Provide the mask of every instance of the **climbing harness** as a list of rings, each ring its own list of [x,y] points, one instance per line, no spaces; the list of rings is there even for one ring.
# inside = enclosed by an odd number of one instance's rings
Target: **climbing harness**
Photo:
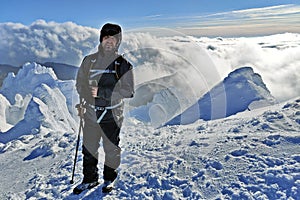
[[[99,118],[97,119],[97,123],[100,123],[104,117],[108,110],[111,110],[116,108],[122,105],[123,103],[123,101],[121,101],[121,102],[117,104],[112,106],[102,107],[97,106],[90,104],[88,105],[96,111],[94,112],[99,111],[103,111]]]

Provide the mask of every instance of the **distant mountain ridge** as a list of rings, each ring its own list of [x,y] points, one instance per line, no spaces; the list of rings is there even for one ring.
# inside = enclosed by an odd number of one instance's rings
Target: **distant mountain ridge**
[[[6,77],[9,74],[7,73],[13,72],[15,75],[19,70],[20,68],[19,67],[15,67],[11,65],[5,64],[0,64],[0,88],[2,85],[3,81]]]
[[[43,66],[49,67],[53,69],[58,78],[58,79],[63,80],[73,80],[77,77],[76,76],[78,69],[78,67],[71,65],[60,63],[51,62],[48,62],[44,63],[39,63]]]

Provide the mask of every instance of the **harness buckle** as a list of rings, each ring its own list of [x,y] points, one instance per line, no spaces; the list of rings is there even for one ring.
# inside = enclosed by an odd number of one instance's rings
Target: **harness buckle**
[[[103,111],[107,108],[103,107],[97,106],[90,104],[88,105],[96,111]]]
[[[100,111],[104,111],[105,109],[105,107],[95,107],[96,110]]]

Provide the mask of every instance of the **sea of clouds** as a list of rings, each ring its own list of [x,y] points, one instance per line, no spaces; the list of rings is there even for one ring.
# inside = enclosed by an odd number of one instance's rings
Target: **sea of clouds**
[[[300,75],[299,71],[300,61],[300,34],[289,33],[260,37],[219,38],[196,37],[188,36],[170,29],[152,28],[142,30],[124,30],[123,42],[120,48],[120,53],[125,53],[125,57],[135,66],[136,81],[137,85],[169,75],[180,74],[178,81],[184,83],[191,89],[191,93],[196,99],[214,86],[235,69],[244,66],[251,66],[255,72],[260,74],[274,97],[280,102],[300,95]],[[39,20],[29,25],[25,25],[17,23],[0,23],[0,64],[8,64],[16,66],[20,66],[29,61],[33,61],[41,63],[51,61],[79,66],[84,56],[96,50],[99,43],[99,30],[94,28],[81,26],[71,22],[59,23]]]
[[[52,61],[55,62],[59,62],[67,64],[78,65],[81,61],[84,55],[88,53],[96,45],[99,38],[98,35],[98,30],[92,28],[80,26],[71,22],[61,23],[51,22],[47,22],[43,20],[38,20],[28,26],[17,23],[0,23],[0,39],[1,37],[0,46],[0,64],[8,64],[16,66],[20,66],[29,61],[42,62]]]

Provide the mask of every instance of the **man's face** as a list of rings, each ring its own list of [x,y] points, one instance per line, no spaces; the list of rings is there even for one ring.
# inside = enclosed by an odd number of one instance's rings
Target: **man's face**
[[[104,36],[101,45],[102,43],[102,46],[105,52],[106,51],[111,51],[115,50],[116,45],[117,43],[117,39],[113,36]]]

